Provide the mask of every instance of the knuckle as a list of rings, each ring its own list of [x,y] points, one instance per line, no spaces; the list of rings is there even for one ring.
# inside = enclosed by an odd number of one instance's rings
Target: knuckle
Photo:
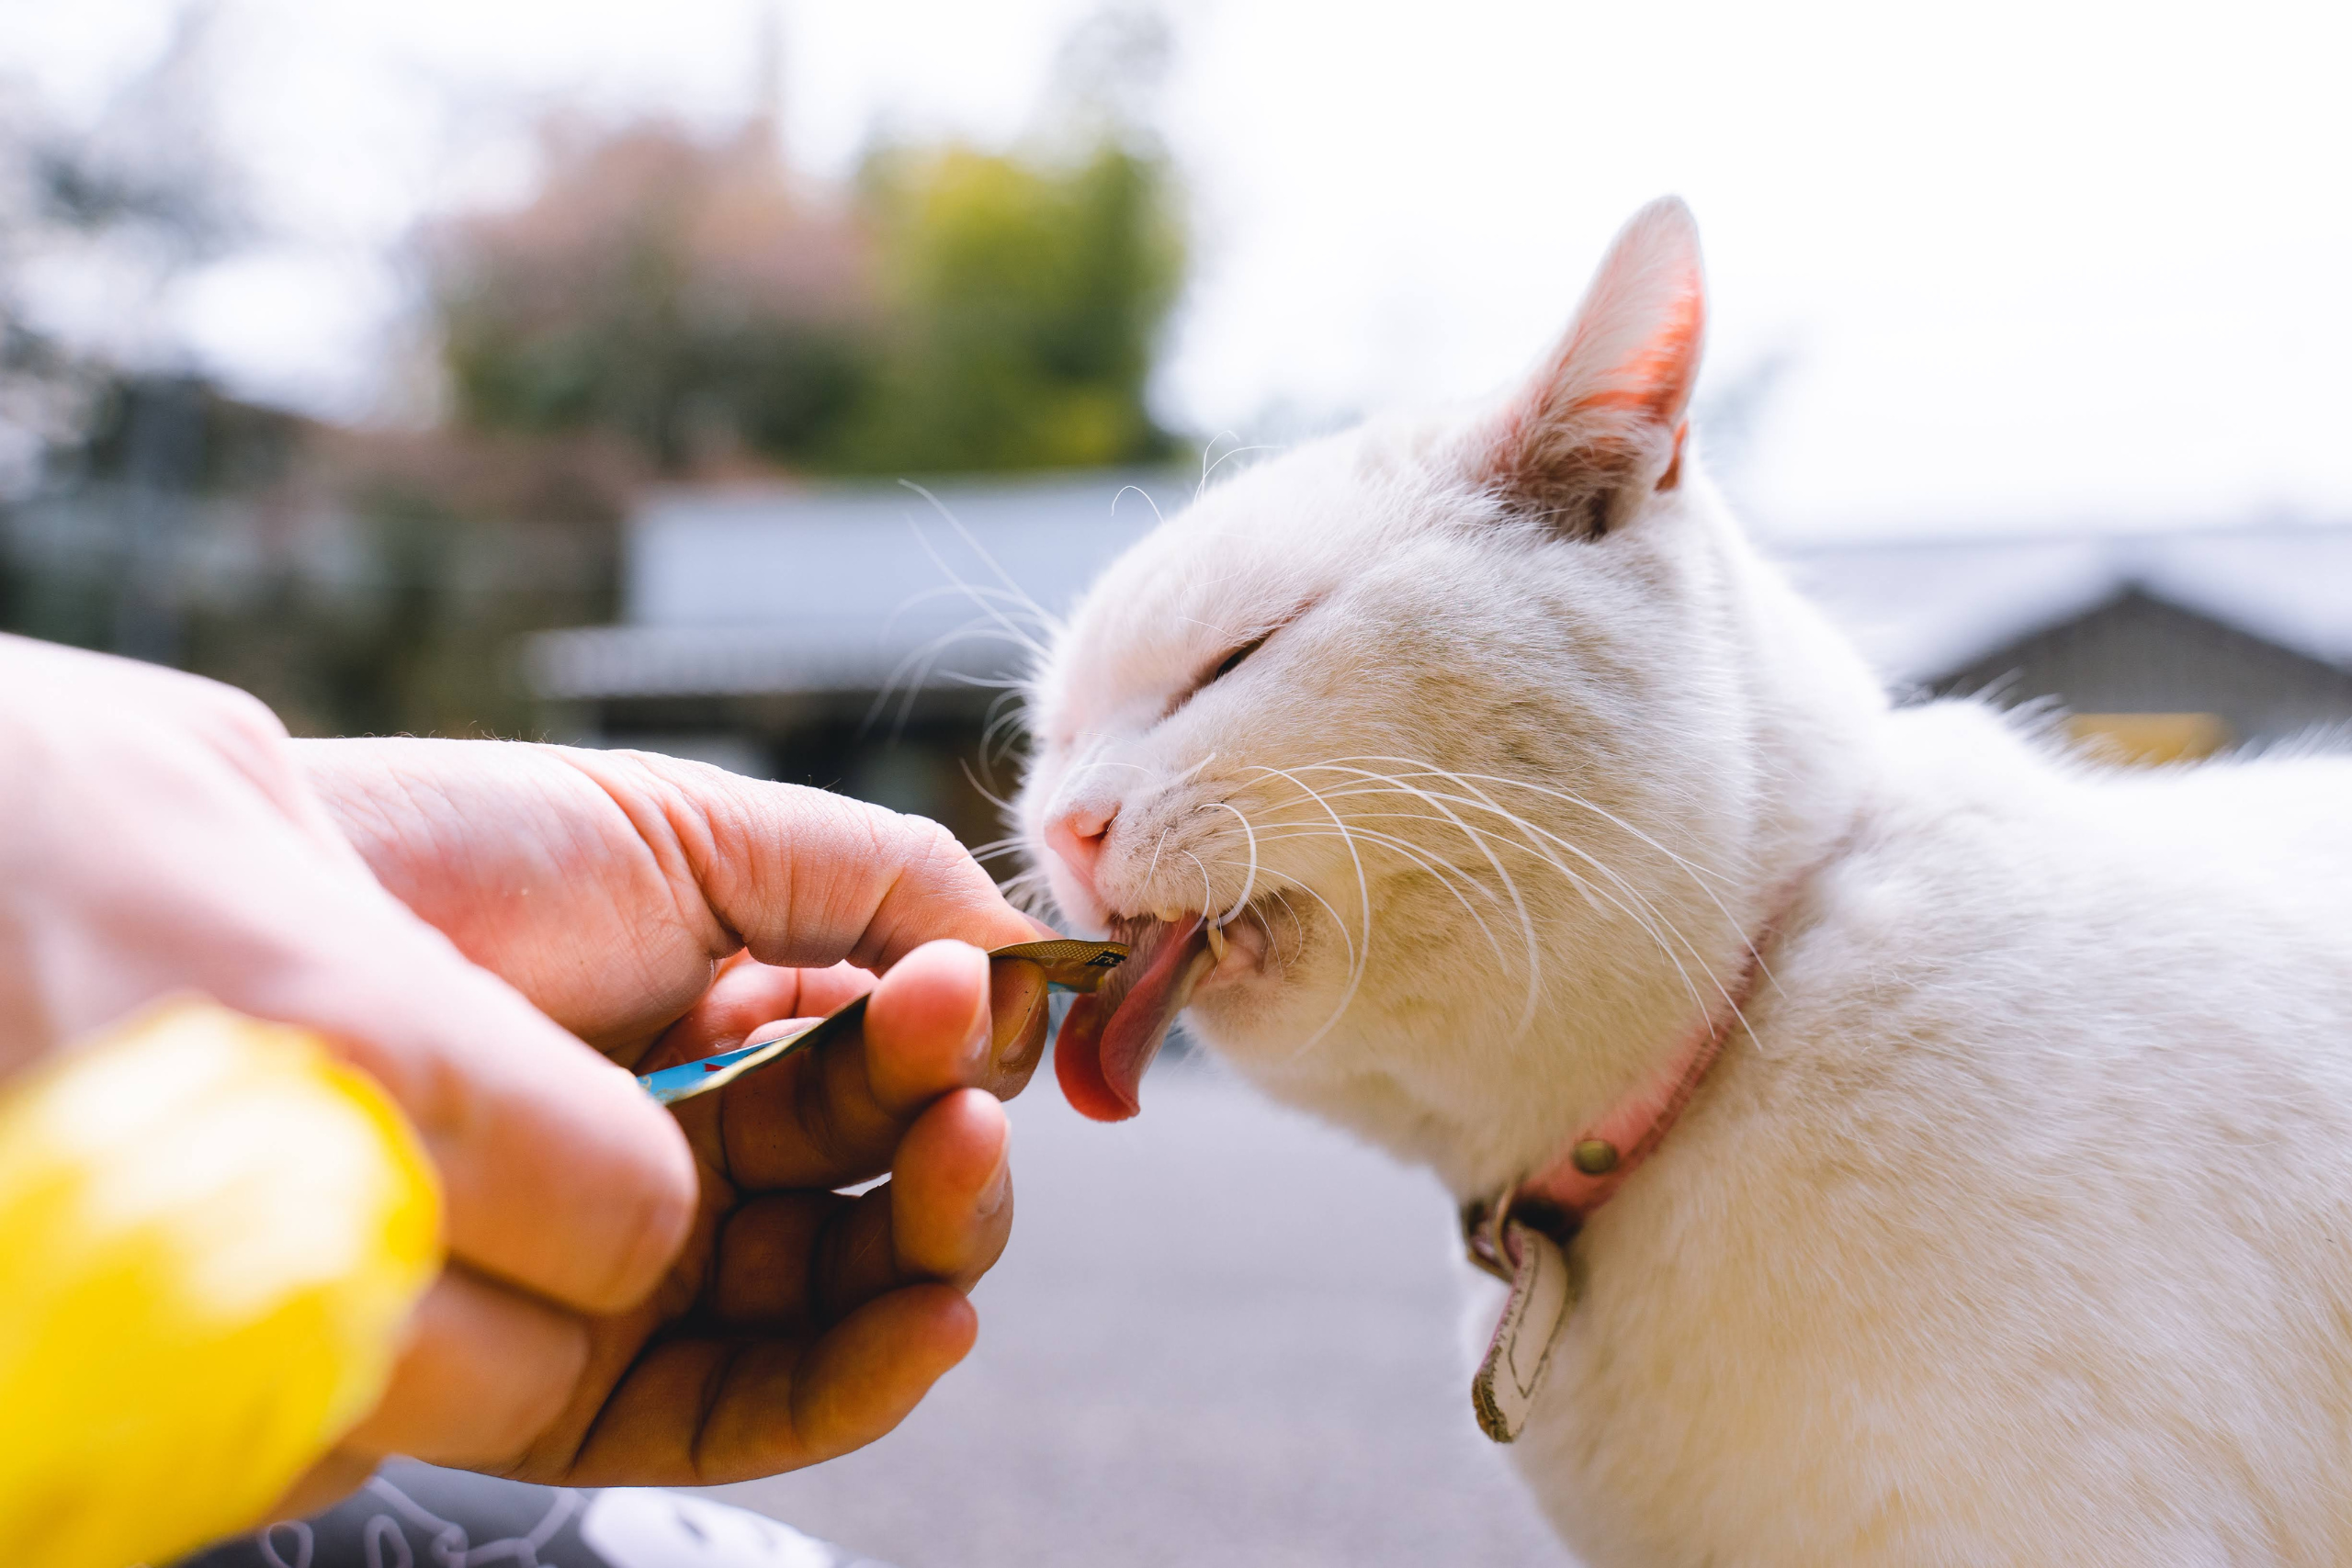
[[[912,828],[909,862],[910,869],[928,879],[954,882],[963,881],[967,871],[977,869],[960,841],[944,825],[924,818],[907,818],[902,819]]]
[[[209,681],[203,686],[210,716],[226,739],[259,748],[272,748],[288,739],[288,730],[273,710],[253,694]]]
[[[189,678],[175,695],[190,728],[207,744],[245,763],[274,761],[289,737],[282,722],[269,706],[249,693],[209,680]]]

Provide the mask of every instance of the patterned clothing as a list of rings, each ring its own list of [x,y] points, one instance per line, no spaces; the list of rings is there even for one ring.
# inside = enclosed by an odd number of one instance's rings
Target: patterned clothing
[[[635,1489],[584,1491],[537,1485],[394,1461],[344,1503],[310,1519],[277,1522],[185,1560],[176,1568],[887,1568],[754,1514],[689,1495]]]

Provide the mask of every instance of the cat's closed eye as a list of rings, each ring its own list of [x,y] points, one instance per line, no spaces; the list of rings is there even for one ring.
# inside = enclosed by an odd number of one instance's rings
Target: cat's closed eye
[[[1239,665],[1264,644],[1271,633],[1261,635],[1242,644],[1229,652],[1201,684],[1204,686],[1223,678]]]
[[[1202,691],[1228,674],[1261,648],[1272,634],[1272,628],[1253,637],[1233,649],[1209,671],[1196,680],[1191,686],[1175,694],[1169,701],[1165,713],[1171,715],[1182,708]]]

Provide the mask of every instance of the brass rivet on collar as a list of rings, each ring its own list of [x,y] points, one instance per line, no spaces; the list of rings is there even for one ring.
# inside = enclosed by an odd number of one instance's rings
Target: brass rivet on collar
[[[1588,1176],[1603,1176],[1616,1168],[1620,1159],[1620,1152],[1613,1143],[1600,1139],[1587,1139],[1577,1144],[1572,1152],[1572,1161],[1577,1170]]]

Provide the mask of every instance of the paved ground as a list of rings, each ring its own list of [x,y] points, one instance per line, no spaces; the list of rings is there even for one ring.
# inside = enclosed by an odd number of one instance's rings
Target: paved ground
[[[1012,1249],[977,1295],[983,1324],[979,1347],[899,1431],[870,1450],[824,1467],[718,1494],[908,1568],[1296,1568],[1562,1567],[1569,1563],[1469,1413],[1447,1203],[1432,1185],[1334,1134],[1269,1107],[1206,1065],[1187,1060],[1154,1071],[1141,1120],[1108,1130],[1079,1121],[1045,1078],[1013,1108],[1018,1219]]]

